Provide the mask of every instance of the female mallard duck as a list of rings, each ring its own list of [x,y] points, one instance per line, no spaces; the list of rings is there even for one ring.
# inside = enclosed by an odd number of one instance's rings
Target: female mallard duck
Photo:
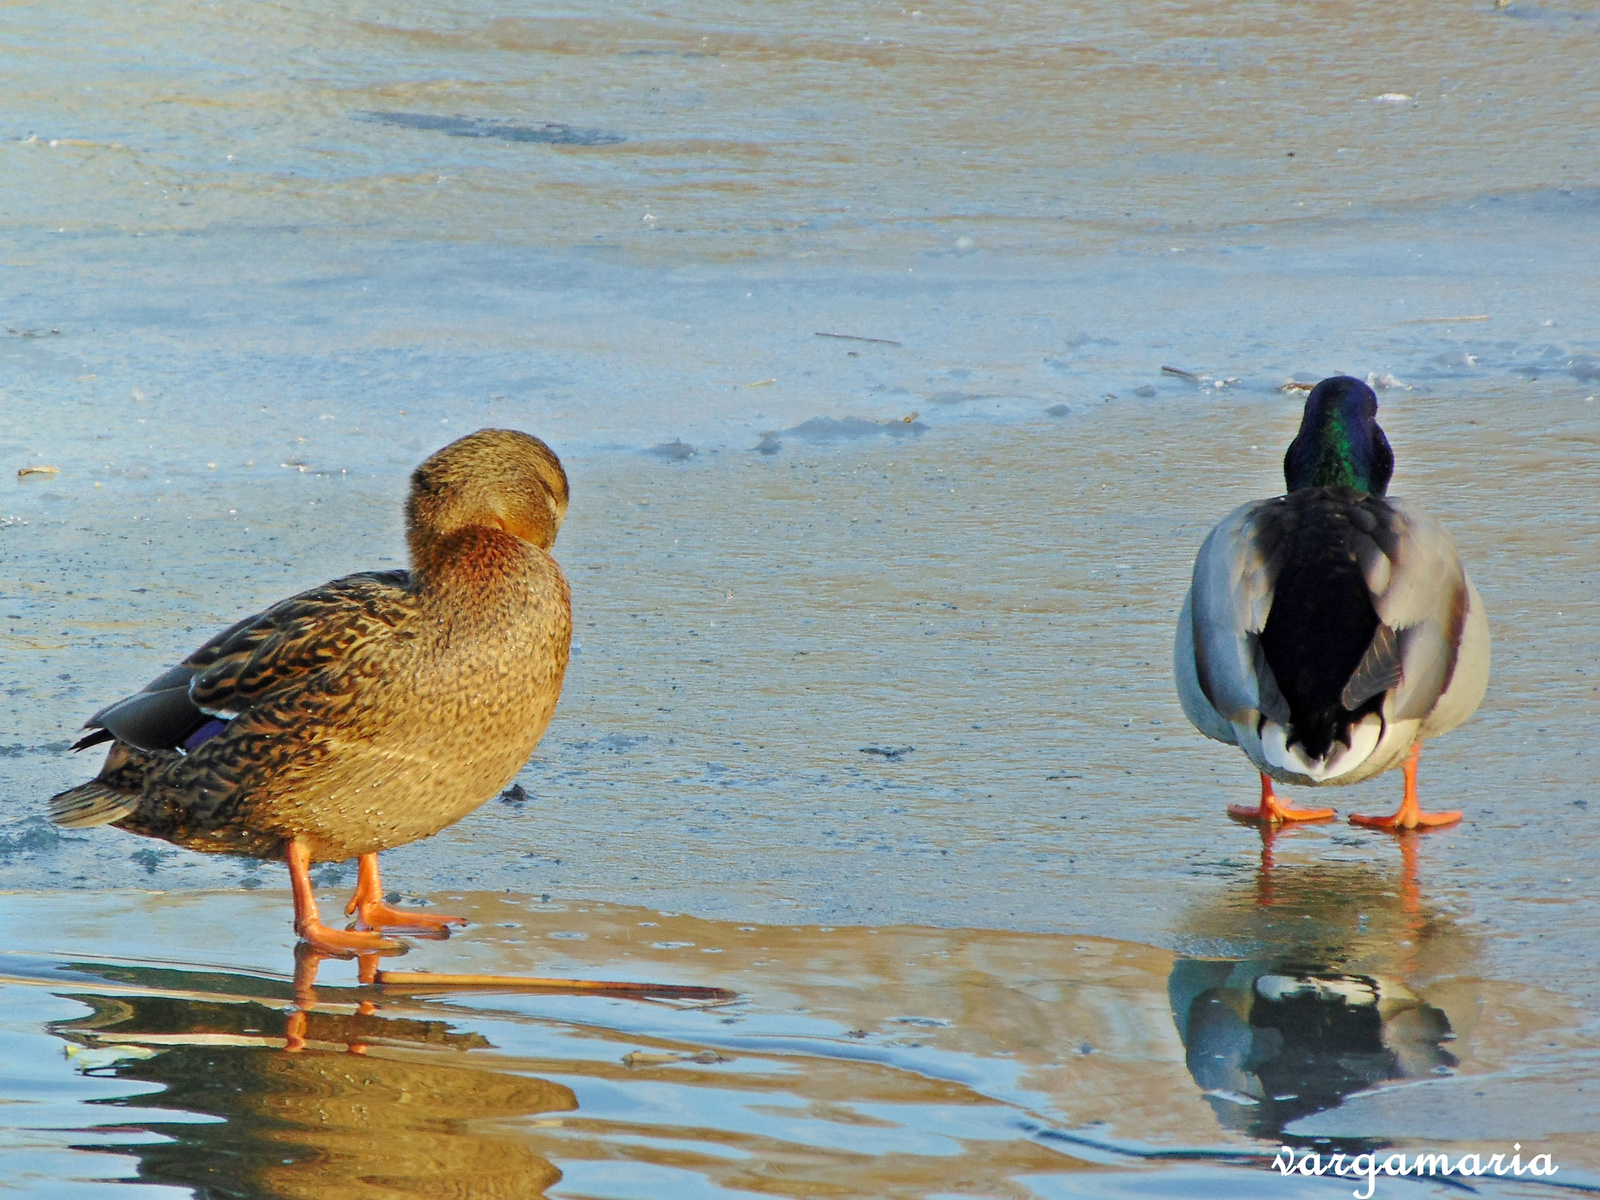
[[[98,778],[52,798],[51,817],[69,828],[108,824],[196,850],[287,860],[294,892],[296,931],[313,948],[334,953],[394,948],[379,930],[411,929],[439,934],[464,919],[398,911],[383,904],[376,853],[438,833],[507,786],[531,754],[554,713],[569,653],[571,630],[569,586],[550,552],[568,504],[568,482],[557,456],[541,440],[514,430],[481,430],[444,447],[413,472],[406,514],[411,569],[353,574],[292,597],[227,629],[135,694],[95,713],[76,748],[113,742]],[[308,874],[310,863],[360,858],[358,885],[348,910],[360,927],[341,931],[321,923]]]
[[[1423,813],[1417,800],[1416,773],[1421,741],[1458,726],[1475,711],[1486,690],[1489,665],[1489,631],[1482,603],[1445,528],[1416,505],[1384,495],[1393,470],[1393,453],[1376,419],[1376,394],[1360,380],[1342,376],[1323,380],[1308,396],[1300,428],[1284,459],[1288,495],[1242,505],[1211,531],[1198,554],[1175,636],[1175,675],[1184,712],[1202,734],[1242,748],[1262,776],[1260,806],[1230,806],[1230,814],[1267,822],[1332,818],[1333,809],[1296,810],[1278,802],[1271,781],[1317,786],[1358,782],[1400,764],[1405,770],[1404,800],[1393,816],[1351,816],[1352,823],[1394,831],[1454,823],[1461,813]]]

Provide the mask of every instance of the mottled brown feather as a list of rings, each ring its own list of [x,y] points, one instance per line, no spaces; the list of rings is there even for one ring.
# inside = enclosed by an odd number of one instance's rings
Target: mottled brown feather
[[[141,750],[116,740],[98,779],[55,797],[51,813],[84,825],[112,819],[121,828],[199,850],[277,858],[290,838],[306,838],[314,860],[341,860],[427,837],[466,815],[509,783],[534,749],[555,710],[568,657],[571,631],[569,585],[548,552],[567,506],[567,481],[558,459],[541,441],[516,431],[482,430],[447,446],[417,469],[407,510],[413,570],[351,575],[294,596],[223,631],[154,682],[146,700],[139,693],[96,714],[111,724],[120,707],[170,702],[186,675],[195,721],[209,713],[231,717],[226,730],[181,754],[178,717],[166,717],[172,749]]]

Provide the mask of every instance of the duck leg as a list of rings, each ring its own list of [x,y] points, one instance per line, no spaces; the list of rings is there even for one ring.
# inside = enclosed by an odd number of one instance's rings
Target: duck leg
[[[437,915],[393,908],[383,902],[383,894],[376,851],[360,856],[357,888],[345,910],[347,915],[355,915],[359,926],[371,930],[398,930],[425,937],[448,938],[451,925],[465,926],[469,921],[459,916]]]
[[[1297,809],[1289,807],[1280,802],[1274,792],[1271,779],[1264,773],[1260,773],[1261,793],[1259,806],[1229,805],[1228,810],[1230,816],[1240,820],[1272,824],[1290,821],[1318,821],[1332,819],[1335,815],[1333,808],[1311,809]]]
[[[301,939],[313,950],[330,955],[343,956],[355,951],[395,950],[401,948],[401,943],[385,938],[378,932],[362,930],[337,930],[322,923],[309,874],[310,846],[302,837],[294,837],[286,846],[286,858],[289,868],[294,901],[294,928]]]
[[[1458,823],[1462,818],[1462,811],[1429,813],[1421,811],[1416,782],[1421,742],[1414,744],[1403,765],[1405,784],[1403,799],[1399,810],[1391,816],[1352,815],[1349,819],[1352,824],[1394,832],[1438,827]]]

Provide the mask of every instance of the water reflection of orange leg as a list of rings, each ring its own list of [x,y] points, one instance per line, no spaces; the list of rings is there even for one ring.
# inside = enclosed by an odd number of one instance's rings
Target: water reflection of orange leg
[[[1332,819],[1335,815],[1333,808],[1311,809],[1297,809],[1286,806],[1276,797],[1271,780],[1265,773],[1260,773],[1261,793],[1258,806],[1230,805],[1227,812],[1234,819],[1271,825],[1289,821],[1319,821]]]
[[[295,946],[295,969],[293,987],[295,1006],[288,1015],[285,1050],[292,1053],[303,1051],[306,1047],[307,1013],[316,1003],[314,988],[321,963],[328,955],[304,943]]]
[[[1402,952],[1399,959],[1399,970],[1402,978],[1409,978],[1415,971],[1426,922],[1422,910],[1418,872],[1417,831],[1408,831],[1398,835],[1402,861],[1402,874],[1399,889],[1402,937],[1398,939]]]
[[[383,902],[383,894],[376,851],[360,856],[357,888],[345,910],[347,915],[355,915],[360,926],[373,930],[398,930],[418,936],[444,939],[449,936],[449,926],[469,924],[466,919],[458,916],[436,915],[393,908]]]
[[[1352,824],[1393,832],[1428,829],[1454,824],[1462,819],[1462,812],[1425,813],[1421,810],[1417,790],[1417,775],[1421,742],[1414,744],[1403,765],[1405,784],[1403,799],[1399,811],[1389,816],[1352,815],[1349,819]]]
[[[288,843],[286,853],[294,899],[295,929],[300,938],[313,949],[326,954],[342,955],[354,951],[370,951],[401,948],[401,944],[372,931],[340,930],[325,925],[321,920],[309,874],[310,858],[309,843],[297,836]]]
[[[363,985],[371,985],[377,981],[380,956],[376,954],[358,955],[358,980]],[[377,1013],[378,1007],[371,999],[363,998],[357,1002],[356,1011],[357,1016],[371,1016]],[[349,1054],[368,1054],[369,1047],[366,1043],[352,1042],[347,1047]]]
[[[1261,842],[1260,858],[1256,880],[1256,904],[1262,908],[1270,908],[1274,901],[1275,893],[1273,874],[1274,870],[1273,845],[1281,827],[1278,823],[1262,822],[1259,827]]]
[[[314,987],[316,983],[321,963],[330,957],[349,957],[345,955],[331,955],[305,943],[299,943],[294,950],[295,965],[293,987],[296,1002],[309,1006],[315,1003]]]
[[[317,1000],[314,988],[321,964],[328,957],[349,957],[345,955],[331,956],[302,942],[295,947],[294,1006],[288,1017],[286,1033],[286,1051],[303,1052],[307,1044],[308,1013],[315,1007]],[[361,984],[373,984],[379,975],[378,964],[382,955],[378,953],[358,955],[358,974]],[[377,1013],[378,1007],[371,999],[363,998],[356,1005],[356,1015],[369,1016]],[[367,1054],[369,1047],[365,1042],[350,1042],[346,1048],[350,1054]]]
[[[1409,918],[1420,918],[1421,910],[1416,837],[1412,836],[1406,836],[1398,838],[1402,860],[1402,878],[1399,892],[1402,912]]]

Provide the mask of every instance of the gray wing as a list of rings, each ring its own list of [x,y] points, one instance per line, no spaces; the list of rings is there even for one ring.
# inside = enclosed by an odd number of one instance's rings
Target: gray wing
[[[1288,710],[1261,649],[1260,640],[1272,602],[1277,570],[1274,555],[1282,524],[1273,518],[1282,501],[1266,500],[1242,505],[1211,530],[1194,563],[1190,595],[1195,680],[1201,693],[1220,717],[1231,723],[1250,723],[1258,711],[1287,724]]]
[[[1361,562],[1381,624],[1352,681],[1353,685],[1372,660],[1387,659],[1390,665],[1378,674],[1393,676],[1389,715],[1395,720],[1420,719],[1431,714],[1456,674],[1468,628],[1469,612],[1476,611],[1474,626],[1482,626],[1482,671],[1487,680],[1487,625],[1456,548],[1444,527],[1426,511],[1399,498],[1387,497],[1362,507],[1377,517],[1378,527],[1372,531],[1375,553]],[[1474,628],[1472,651],[1476,654],[1478,639]],[[1392,642],[1392,649],[1380,646],[1380,642]]]
[[[289,598],[226,629],[138,692],[102,708],[84,726],[99,731],[81,740],[75,749],[114,738],[148,752],[175,748],[212,718],[230,719],[249,709],[257,700],[335,662],[357,642],[397,625],[404,616],[409,573],[404,570],[351,575]]]
[[[1193,588],[1186,594],[1176,627],[1173,656],[1175,684],[1183,711],[1194,726],[1207,737],[1228,744],[1237,744],[1237,738],[1232,725],[1218,713],[1201,689],[1197,675],[1193,615]]]

